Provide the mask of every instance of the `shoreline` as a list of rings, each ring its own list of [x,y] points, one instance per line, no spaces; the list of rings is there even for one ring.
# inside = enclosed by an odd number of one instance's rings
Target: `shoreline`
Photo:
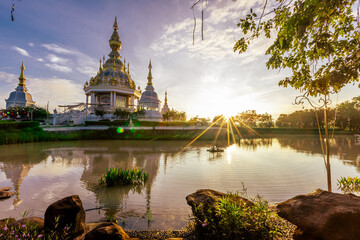
[[[204,140],[211,141],[220,133],[217,138],[219,140],[227,140],[227,135],[226,128],[222,128],[219,132],[219,127],[213,127],[207,130],[208,126],[151,126],[136,126],[132,127],[126,126],[100,126],[84,126],[56,127],[46,126],[15,129],[4,129],[0,130],[0,145],[6,145],[23,143],[40,142],[70,141],[89,140],[192,140],[200,135],[199,140]],[[234,131],[234,138],[237,142],[241,139],[266,138],[271,138],[279,136],[292,135],[319,135],[319,129],[279,128],[254,128],[250,130],[246,128],[238,128],[238,132]],[[335,129],[333,135],[351,135],[358,134],[358,131]]]

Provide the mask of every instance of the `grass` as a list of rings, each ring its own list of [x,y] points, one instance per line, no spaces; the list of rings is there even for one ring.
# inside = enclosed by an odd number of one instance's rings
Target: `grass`
[[[18,239],[25,240],[59,240],[70,239],[69,231],[70,227],[66,227],[63,229],[59,229],[59,217],[55,217],[55,230],[49,232],[45,234],[43,229],[40,231],[37,224],[32,223],[28,222],[22,225],[13,223],[14,219],[10,218],[6,219],[5,224],[0,230],[0,239],[15,240],[20,240]],[[24,212],[22,217],[25,217],[26,212]]]
[[[360,193],[360,178],[358,177],[341,177],[341,178],[337,180],[338,189],[342,191],[344,194],[349,193]]]
[[[145,182],[148,178],[149,174],[145,172],[141,168],[140,170],[135,168],[131,169],[123,169],[116,167],[108,169],[107,169],[106,173],[102,175],[99,181],[99,184],[106,184],[107,186],[122,185],[137,184],[141,184]]]
[[[243,239],[250,240],[273,239],[278,239],[284,237],[287,233],[287,226],[285,226],[277,215],[269,210],[268,202],[259,197],[253,199],[253,204],[249,204],[244,201],[238,200],[233,196],[238,196],[238,194],[227,194],[213,205],[212,207],[200,205],[195,208],[194,214],[196,222],[196,228],[202,238],[200,239],[220,239],[224,240]]]

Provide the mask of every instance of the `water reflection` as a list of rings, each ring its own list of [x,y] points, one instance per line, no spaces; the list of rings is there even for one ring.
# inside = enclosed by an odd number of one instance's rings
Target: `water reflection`
[[[300,193],[305,193],[320,187],[325,177],[322,172],[320,139],[316,136],[292,136],[273,138],[245,139],[219,153],[212,154],[206,151],[212,142],[197,141],[178,156],[177,153],[189,142],[175,141],[95,141],[40,143],[4,146],[0,146],[0,165],[4,167],[0,171],[0,186],[12,184],[16,193],[12,200],[0,201],[0,218],[15,216],[14,210],[22,211],[33,209],[37,210],[36,215],[41,217],[47,206],[54,201],[71,194],[79,194],[86,209],[99,209],[87,212],[87,221],[97,221],[105,219],[126,219],[126,228],[138,229],[159,228],[178,228],[186,224],[189,209],[184,199],[186,195],[200,188],[212,188],[222,191],[235,191],[241,189],[240,183],[244,180],[249,190],[262,194],[270,201],[281,201]],[[333,170],[336,175],[354,173],[353,168],[360,173],[360,149],[351,136],[337,136],[330,141],[331,153],[334,160]],[[119,186],[107,188],[98,184],[100,177],[107,169],[117,165],[122,168],[142,168],[151,175],[144,185],[132,186]],[[218,143],[220,147],[226,148],[227,142]],[[153,221],[147,221],[147,214],[152,215]],[[341,164],[337,165],[336,159],[340,159]]]

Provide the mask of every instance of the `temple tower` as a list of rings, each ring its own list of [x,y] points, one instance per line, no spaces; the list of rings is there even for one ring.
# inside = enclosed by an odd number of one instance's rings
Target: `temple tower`
[[[23,61],[21,66],[21,68],[20,66],[21,72],[19,78],[19,83],[15,91],[11,92],[8,99],[4,100],[6,101],[6,108],[19,106],[21,107],[25,107],[35,105],[35,103],[32,99],[32,97],[30,93],[28,93],[25,82],[26,79],[24,75],[24,71],[25,69]]]

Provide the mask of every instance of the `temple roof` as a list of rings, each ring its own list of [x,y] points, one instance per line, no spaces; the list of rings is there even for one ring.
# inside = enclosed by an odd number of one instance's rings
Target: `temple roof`
[[[20,73],[18,86],[15,89],[15,91],[11,92],[8,99],[5,100],[7,104],[7,108],[10,105],[15,106],[19,105],[23,105],[25,106],[35,104],[30,93],[28,93],[25,82],[26,79],[24,75],[24,71],[25,69],[23,61],[22,64],[20,68],[21,69],[21,73]]]
[[[159,104],[160,102],[160,101],[156,92],[155,91],[154,86],[153,88],[151,69],[152,69],[151,60],[150,60],[148,68],[149,68],[148,78],[148,82],[144,92],[143,92],[139,101],[141,103],[154,103]]]
[[[84,86],[84,90],[89,87],[94,86],[117,86],[130,89],[136,89],[136,84],[131,78],[129,70],[126,70],[125,59],[123,63],[121,60],[121,56],[119,52],[121,48],[122,44],[119,35],[117,31],[118,29],[117,19],[115,16],[115,20],[113,26],[113,33],[109,41],[109,45],[112,51],[108,54],[109,57],[106,61],[104,56],[103,63],[100,58],[100,65],[99,70],[96,76],[91,78],[89,82],[86,82]]]

